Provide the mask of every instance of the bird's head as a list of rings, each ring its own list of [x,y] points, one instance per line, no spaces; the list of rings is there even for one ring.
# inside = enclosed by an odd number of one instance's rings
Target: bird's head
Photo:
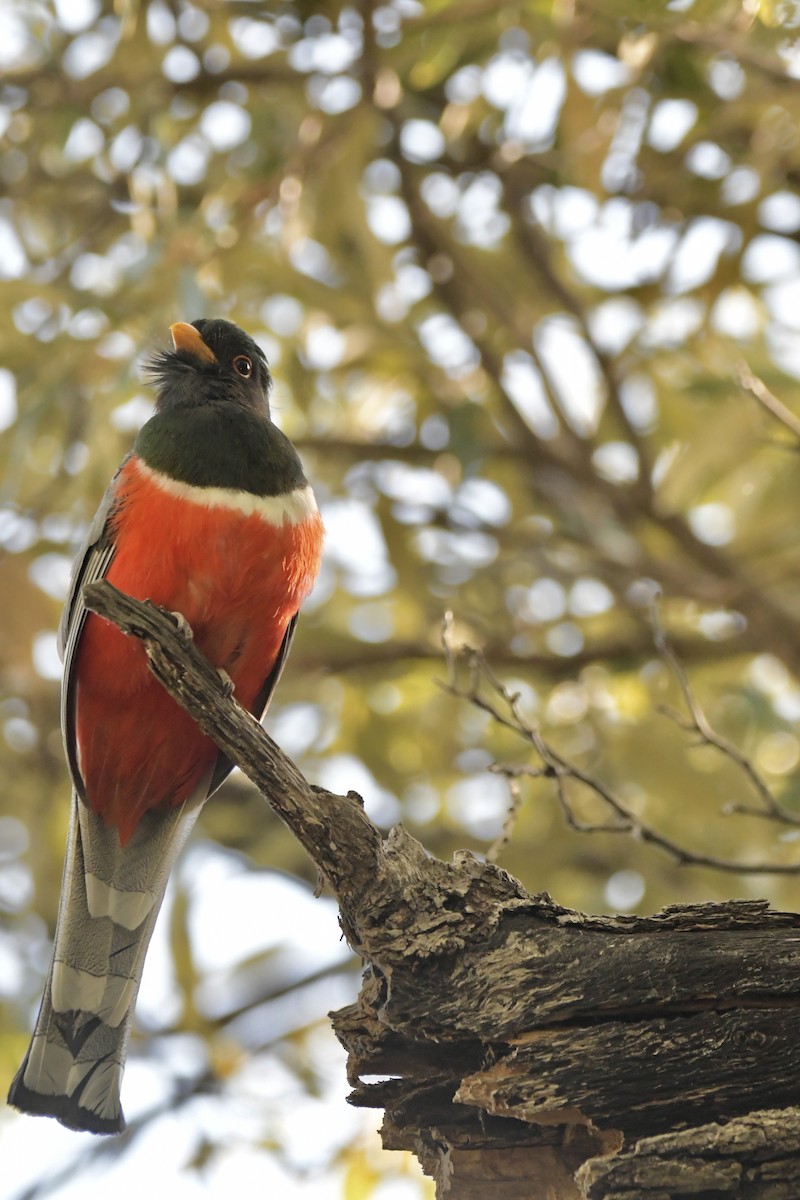
[[[156,410],[229,401],[269,416],[269,394],[272,382],[264,353],[252,338],[233,323],[223,319],[201,319],[192,323],[178,322],[169,327],[174,349],[161,351],[151,360],[148,370],[156,388]]]

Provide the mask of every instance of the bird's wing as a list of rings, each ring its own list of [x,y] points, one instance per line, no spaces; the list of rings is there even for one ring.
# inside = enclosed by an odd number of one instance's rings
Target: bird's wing
[[[299,615],[295,614],[288,625],[276,659],[259,692],[251,708],[251,712],[260,722],[263,718],[284,668],[290,649]],[[231,771],[234,764],[221,751],[216,761],[209,787],[209,796],[221,785]]]
[[[117,497],[116,488],[119,470],[112,480],[91,523],[83,544],[74,562],[70,583],[58,630],[58,652],[64,663],[64,675],[61,694],[61,724],[67,760],[74,787],[80,796],[84,796],[84,787],[78,764],[75,731],[75,674],[73,669],[75,654],[88,612],[83,602],[82,591],[86,584],[103,579],[107,573],[116,549],[109,528]]]

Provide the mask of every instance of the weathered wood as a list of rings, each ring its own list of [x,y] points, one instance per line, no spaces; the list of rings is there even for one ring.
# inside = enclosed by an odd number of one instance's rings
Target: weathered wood
[[[578,1169],[576,1181],[587,1200],[671,1200],[675,1197],[751,1200],[796,1200],[800,1193],[800,1114],[795,1110],[765,1110],[734,1120],[725,1125],[708,1125],[639,1141],[631,1148],[609,1159],[590,1159]]]
[[[674,907],[652,917],[591,917],[562,908],[545,895],[532,896],[504,871],[462,852],[449,865],[432,858],[399,826],[384,841],[354,794],[338,797],[310,785],[255,721],[239,707],[174,615],[120,595],[106,583],[86,588],[87,605],[144,641],[152,669],[168,690],[251,778],[310,854],[337,897],[343,931],[368,964],[358,1002],[331,1016],[346,1049],[353,1104],[383,1107],[386,1148],[411,1148],[449,1199],[660,1200],[675,1196],[780,1200],[800,1193],[800,916],[771,912],[763,901]]]
[[[646,922],[568,923],[541,897],[522,908],[515,903],[487,941],[462,948],[451,958],[440,956],[425,969],[424,995],[420,995],[418,973],[393,980],[392,1025],[437,1038],[468,1027],[468,1032],[495,1041],[554,1023],[624,1019],[692,1012],[713,1007],[758,1004],[771,1007],[800,1002],[800,918],[792,914],[769,913],[764,905],[756,914],[761,928],[745,928],[735,907],[714,908],[721,925],[716,929],[688,925],[688,914],[665,914],[658,925],[651,919]],[[483,996],[477,1013],[464,1008],[464,988],[474,990],[477,957],[482,975],[495,981],[490,993]]]
[[[712,1010],[686,1017],[620,1022],[616,1021],[541,1030],[514,1039],[511,1052],[495,1065],[463,1081],[454,1099],[533,1123],[566,1108],[578,1120],[603,1130],[618,1129],[629,1139],[665,1131],[683,1123],[705,1122],[709,1115],[721,1118],[750,1112],[754,1108],[800,1104],[800,1008],[788,1009],[743,1009],[719,1013]]]

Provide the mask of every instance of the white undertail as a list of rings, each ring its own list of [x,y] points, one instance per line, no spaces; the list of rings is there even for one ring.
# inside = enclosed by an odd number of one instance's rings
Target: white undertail
[[[125,1126],[120,1100],[120,1087],[135,1004],[146,953],[172,865],[185,842],[201,806],[200,801],[176,809],[148,811],[142,818],[130,842],[121,847],[117,830],[109,827],[73,793],[69,836],[52,963],[30,1049],[11,1087],[8,1101],[26,1111],[53,1116],[67,1127],[101,1133],[120,1132]],[[195,795],[204,798],[209,784],[206,778]]]

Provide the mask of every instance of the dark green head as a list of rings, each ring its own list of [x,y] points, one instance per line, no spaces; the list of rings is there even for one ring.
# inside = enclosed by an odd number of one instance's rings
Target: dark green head
[[[271,380],[264,355],[253,339],[228,320],[216,319],[171,325],[174,348],[157,354],[148,367],[157,391],[155,415],[141,428],[133,450],[149,466],[173,479],[201,487],[225,487],[263,496],[282,494],[307,484],[295,447],[270,419],[268,398]]]
[[[174,349],[161,351],[149,363],[149,373],[156,386],[156,409],[228,402],[241,405],[269,415],[269,396],[271,379],[264,353],[251,337],[231,322],[221,319],[201,319],[189,324],[181,322],[170,326]]]

